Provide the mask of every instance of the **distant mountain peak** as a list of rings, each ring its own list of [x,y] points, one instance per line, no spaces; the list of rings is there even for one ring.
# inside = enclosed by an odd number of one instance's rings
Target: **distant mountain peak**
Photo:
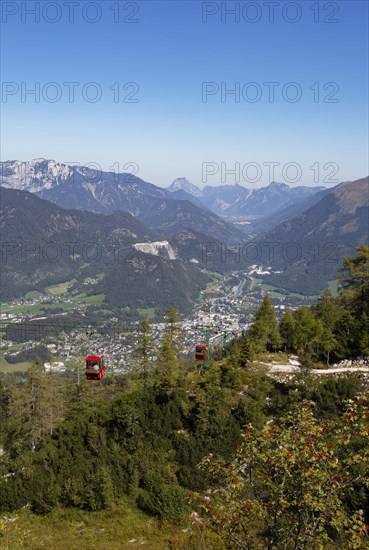
[[[210,234],[224,241],[239,239],[242,235],[239,230],[208,210],[195,195],[202,192],[185,178],[178,178],[172,187],[172,191],[154,185],[130,173],[117,173],[95,170],[88,166],[72,166],[45,159],[34,159],[28,162],[14,161],[0,162],[0,185],[12,189],[27,191],[67,209],[78,209],[103,214],[108,214],[114,211],[128,212],[150,227],[162,230],[172,234],[185,226]]]
[[[271,188],[288,189],[290,188],[286,183],[282,182],[271,181],[268,187]]]
[[[180,178],[175,179],[172,183],[168,188],[168,191],[173,192],[181,190],[183,190],[193,196],[197,198],[199,198],[203,195],[202,191],[188,180],[188,179],[184,177],[180,177]]]
[[[55,161],[42,158],[36,158],[29,161],[25,162],[19,160],[2,162],[0,163],[1,167],[0,180],[1,185],[8,187],[27,191],[35,193],[55,187],[61,183],[72,180],[73,169],[69,166]]]

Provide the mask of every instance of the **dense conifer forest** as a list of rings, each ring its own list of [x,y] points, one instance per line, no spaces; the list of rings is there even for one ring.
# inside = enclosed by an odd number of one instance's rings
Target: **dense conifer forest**
[[[2,374],[0,388],[0,548],[61,548],[24,520],[24,509],[38,524],[65,512],[90,518],[97,514],[110,513],[110,524],[119,523],[123,508],[156,523],[148,538],[146,548],[334,549],[369,548],[369,380],[361,373],[353,372],[344,376],[313,376],[311,368],[323,368],[343,359],[369,356],[369,247],[361,244],[353,257],[346,257],[339,273],[340,287],[337,297],[326,290],[316,305],[286,312],[278,322],[270,297],[266,295],[249,330],[228,345],[225,356],[214,352],[210,366],[200,373],[194,361],[181,355],[182,330],[177,312],[171,307],[165,314],[166,331],[158,350],[148,322],[142,320],[132,369],[126,376],[106,376],[101,382],[77,384],[69,378],[46,373],[37,360],[24,379]],[[293,353],[301,359],[300,372],[281,381],[268,375],[263,361]],[[101,545],[76,540],[75,548],[134,548],[136,543],[118,539]],[[155,529],[164,535],[161,543],[155,540]]]

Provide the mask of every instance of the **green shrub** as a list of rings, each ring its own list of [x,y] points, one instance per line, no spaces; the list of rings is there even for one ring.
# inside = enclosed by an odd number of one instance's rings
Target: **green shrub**
[[[171,483],[156,473],[149,473],[143,480],[144,487],[140,489],[137,500],[137,505],[144,511],[162,519],[167,519],[173,521],[178,520],[184,514],[186,505],[185,499],[187,492],[177,484]]]

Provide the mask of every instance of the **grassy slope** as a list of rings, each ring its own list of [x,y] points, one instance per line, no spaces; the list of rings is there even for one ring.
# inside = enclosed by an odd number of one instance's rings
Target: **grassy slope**
[[[56,510],[45,516],[37,516],[31,513],[27,508],[8,515],[12,517],[18,517],[17,521],[6,524],[3,538],[0,537],[0,549],[5,550],[12,550],[18,547],[20,540],[24,537],[22,548],[41,550],[48,548],[54,550],[113,550],[145,548],[152,550],[176,549],[181,550],[197,550],[209,548],[221,550],[225,548],[215,535],[210,534],[204,535],[189,522],[188,525],[174,526],[167,523],[162,524],[153,518],[147,516],[124,500],[115,509],[99,512],[90,512],[69,509],[61,510]]]

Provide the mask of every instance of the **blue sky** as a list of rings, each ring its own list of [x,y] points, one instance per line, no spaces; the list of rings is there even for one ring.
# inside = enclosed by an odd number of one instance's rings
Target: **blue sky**
[[[237,182],[247,187],[261,187],[273,179],[295,185],[334,185],[339,181],[351,180],[368,175],[368,5],[366,1],[332,2],[275,2],[273,18],[269,2],[249,2],[153,1],[135,2],[109,0],[105,2],[2,2],[2,160],[44,157],[63,162],[98,163],[102,169],[121,169],[133,162],[138,166],[138,177],[164,187],[177,177],[185,176],[198,186]],[[274,83],[274,102],[269,101],[270,82]],[[273,173],[269,163],[279,163]],[[26,92],[36,88],[36,95]],[[235,88],[236,94],[225,94]],[[97,93],[102,97],[94,102]]]

